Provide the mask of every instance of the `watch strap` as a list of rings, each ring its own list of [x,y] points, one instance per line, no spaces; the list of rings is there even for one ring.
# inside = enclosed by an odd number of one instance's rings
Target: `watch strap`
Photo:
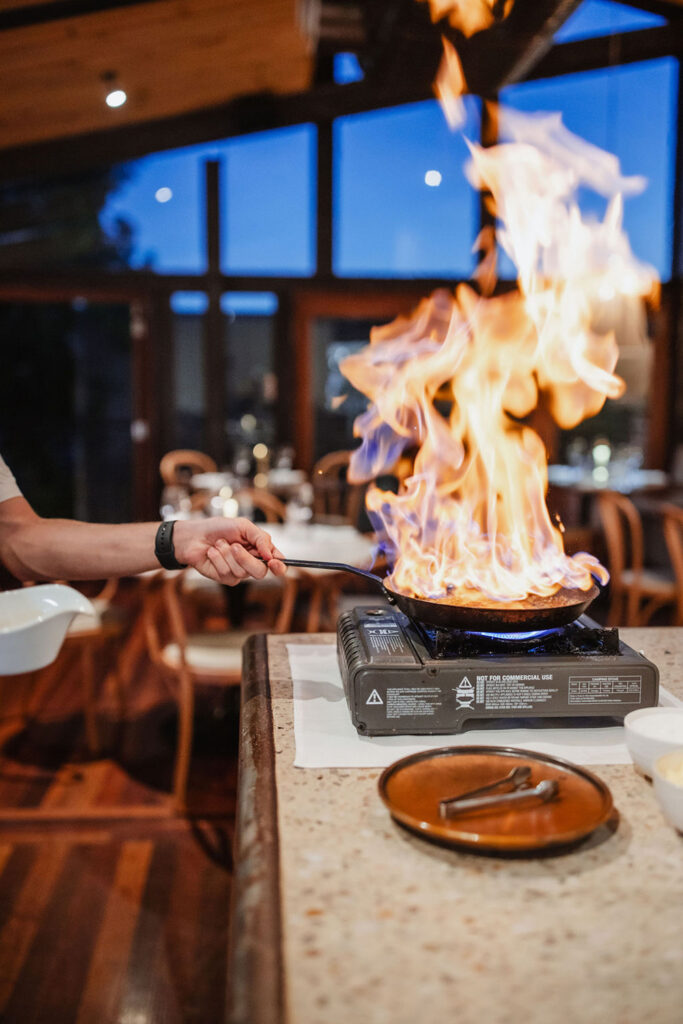
[[[175,524],[175,520],[169,520],[161,523],[158,528],[155,540],[155,555],[162,567],[168,570],[176,570],[186,568],[186,565],[178,561],[175,555],[173,539],[173,533]]]

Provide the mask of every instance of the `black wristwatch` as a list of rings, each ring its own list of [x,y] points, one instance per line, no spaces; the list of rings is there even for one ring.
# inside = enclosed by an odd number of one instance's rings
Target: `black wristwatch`
[[[170,570],[177,570],[186,568],[186,565],[181,563],[176,559],[173,541],[173,532],[176,521],[165,521],[160,524],[156,534],[155,543],[155,556],[164,568]]]

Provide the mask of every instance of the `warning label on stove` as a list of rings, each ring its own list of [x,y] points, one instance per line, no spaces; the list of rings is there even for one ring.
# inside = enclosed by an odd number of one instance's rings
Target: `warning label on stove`
[[[513,674],[489,674],[476,676],[475,693],[476,704],[487,710],[498,711],[508,711],[533,710],[540,704],[551,702],[558,692],[558,688],[551,685],[553,678],[553,673],[518,673]]]
[[[416,660],[414,652],[412,651],[398,625],[390,620],[380,619],[363,626],[369,661],[382,661],[389,657],[392,664],[414,664]]]
[[[642,677],[638,675],[593,675],[589,676],[569,676],[568,703],[573,705],[586,704],[632,704],[641,703]]]
[[[413,717],[423,716],[428,717],[434,716],[442,705],[442,691],[440,687],[395,687],[387,688],[386,695],[386,715],[389,720],[408,716]]]

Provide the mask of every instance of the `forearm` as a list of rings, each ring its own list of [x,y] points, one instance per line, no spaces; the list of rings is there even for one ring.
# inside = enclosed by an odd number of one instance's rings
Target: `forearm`
[[[0,561],[17,578],[24,581],[60,579],[83,580],[135,575],[145,571],[161,568],[154,551],[158,523],[94,524],[64,519],[44,519],[38,516],[22,496],[0,502]],[[191,566],[207,577],[232,586],[250,576],[260,580],[269,568],[275,575],[284,575],[285,567],[268,534],[247,519],[216,518],[177,522],[173,539],[177,563]]]
[[[24,525],[17,531],[4,561],[14,575],[23,580],[38,580],[67,578],[72,580],[101,579],[113,576],[133,575],[160,566],[154,555],[154,539],[158,523],[149,523],[104,525],[54,519],[39,519],[33,523]]]
[[[94,524],[58,519],[43,519],[36,516],[29,518],[23,517],[3,530],[0,536],[0,557],[12,574],[22,580],[73,579],[99,579],[115,576],[133,575],[160,566],[154,555],[154,541],[158,523]]]

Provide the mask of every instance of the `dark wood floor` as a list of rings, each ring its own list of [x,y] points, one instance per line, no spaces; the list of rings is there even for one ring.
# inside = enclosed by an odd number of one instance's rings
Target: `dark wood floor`
[[[227,936],[231,881],[231,846],[235,807],[237,727],[236,693],[200,692],[190,786],[191,818],[182,819],[163,813],[170,791],[175,735],[175,704],[143,657],[128,684],[126,717],[121,721],[113,693],[103,686],[98,695],[98,724],[104,742],[101,757],[89,756],[84,736],[78,655],[64,650],[56,666],[37,677],[0,677],[0,807],[5,818],[0,824],[0,1020],[5,1024],[119,1022],[127,1024],[172,1024],[185,1021],[215,1024],[224,1018]],[[117,820],[71,820],[73,816],[111,806],[125,809]],[[42,808],[56,810],[56,821],[36,821],[24,816]],[[98,678],[105,677],[110,651],[99,656]],[[30,698],[35,714],[29,722],[21,714]]]

